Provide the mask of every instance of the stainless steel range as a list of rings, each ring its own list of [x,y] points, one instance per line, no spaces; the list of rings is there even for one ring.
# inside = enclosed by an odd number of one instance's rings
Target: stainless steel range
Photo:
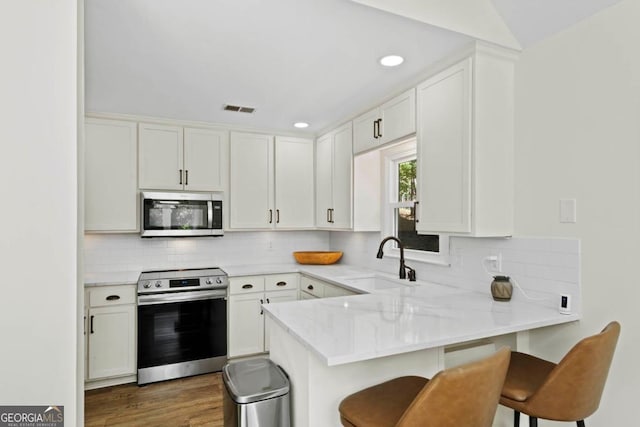
[[[219,268],[176,270],[142,272],[138,281],[138,385],[221,370],[227,359],[227,329],[226,298],[229,280],[225,272]]]

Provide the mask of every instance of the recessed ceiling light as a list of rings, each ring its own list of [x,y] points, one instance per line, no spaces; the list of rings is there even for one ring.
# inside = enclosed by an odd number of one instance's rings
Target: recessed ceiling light
[[[398,55],[389,55],[382,57],[380,60],[380,64],[386,67],[394,67],[399,65],[403,63],[404,62],[404,58]]]
[[[302,128],[306,128],[310,125],[308,123],[304,122],[296,122],[295,124],[294,122],[294,127],[302,129]]]

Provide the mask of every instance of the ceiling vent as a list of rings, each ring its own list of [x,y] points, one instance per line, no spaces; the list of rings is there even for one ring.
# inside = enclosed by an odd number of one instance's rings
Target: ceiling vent
[[[250,107],[239,106],[233,105],[225,104],[223,108],[226,111],[238,112],[245,113],[250,113],[248,114],[254,113],[255,109],[256,108]]]

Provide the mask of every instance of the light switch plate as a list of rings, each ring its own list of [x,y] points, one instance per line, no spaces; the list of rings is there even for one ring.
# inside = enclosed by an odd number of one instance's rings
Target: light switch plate
[[[561,223],[576,223],[576,199],[560,199],[560,217],[559,219]]]

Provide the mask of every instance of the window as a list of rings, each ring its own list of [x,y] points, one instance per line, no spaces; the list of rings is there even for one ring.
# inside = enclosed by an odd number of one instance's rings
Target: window
[[[405,250],[405,258],[440,263],[446,262],[445,257],[448,253],[448,236],[442,235],[425,235],[417,233],[415,220],[418,185],[417,179],[418,170],[415,138],[382,151],[382,155],[385,165],[385,177],[386,189],[383,199],[383,236],[392,235],[397,237],[403,242]],[[399,252],[396,247],[395,253]]]

